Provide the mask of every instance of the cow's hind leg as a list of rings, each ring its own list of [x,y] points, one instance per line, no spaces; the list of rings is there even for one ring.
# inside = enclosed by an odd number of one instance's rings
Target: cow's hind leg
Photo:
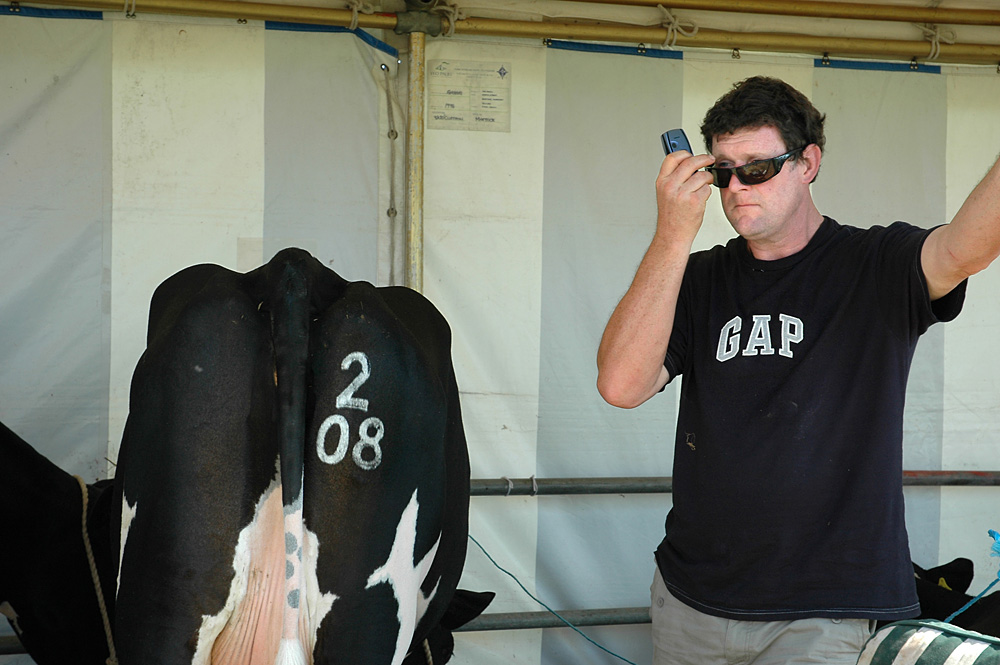
[[[169,304],[170,317],[149,335],[149,344],[133,378],[129,421],[118,467],[124,487],[123,507],[132,520],[123,524],[116,632],[122,665],[179,664],[193,661],[204,619],[227,612],[244,619],[225,635],[230,642],[268,644],[262,635],[269,620],[264,604],[243,610],[232,597],[233,580],[244,574],[247,588],[267,587],[266,581],[276,574],[268,559],[245,558],[245,570],[236,570],[241,534],[255,520],[266,532],[271,518],[264,495],[274,482],[277,453],[273,443],[274,372],[268,322],[251,299],[242,294],[229,271],[221,271],[199,291]],[[284,578],[283,559],[277,576]]]

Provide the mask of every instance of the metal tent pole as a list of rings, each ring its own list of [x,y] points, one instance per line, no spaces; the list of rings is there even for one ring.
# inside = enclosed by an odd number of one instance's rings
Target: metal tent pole
[[[662,4],[673,10],[695,10],[792,16],[812,18],[822,18],[909,22],[914,23],[982,25],[1000,26],[1000,11],[983,9],[924,7],[828,1],[820,2],[809,2],[782,0],[672,0],[668,3],[658,0],[576,0],[581,2],[630,6],[655,7]]]
[[[884,58],[908,60],[927,59],[933,46],[927,40],[889,40],[777,33],[741,33],[702,28],[692,37],[676,36],[676,45],[682,47],[736,49],[755,51],[811,54],[817,56]],[[603,23],[566,23],[542,21],[533,22],[469,17],[455,22],[455,33],[464,34],[618,42],[637,44],[662,44],[668,37],[667,28]],[[352,12],[344,10],[223,0],[136,0],[135,12],[260,20],[274,20],[344,26],[351,24]],[[1000,44],[956,44],[940,43],[935,63],[1000,64]],[[121,12],[122,4],[113,0],[38,0],[33,4],[79,7]],[[399,14],[360,14],[358,27],[397,30]],[[713,10],[728,5],[731,11],[745,11],[752,13],[757,5],[740,0],[712,2]],[[997,11],[983,10],[983,14],[966,22],[977,25],[997,25]],[[770,6],[822,6],[835,3],[777,3],[772,0]],[[945,14],[933,14],[934,21],[957,23],[962,16],[949,17]]]
[[[422,32],[414,32],[409,34],[408,109],[407,162],[408,222],[406,229],[406,278],[405,285],[419,292],[423,292],[423,203],[424,127],[425,73],[425,47],[426,35]]]

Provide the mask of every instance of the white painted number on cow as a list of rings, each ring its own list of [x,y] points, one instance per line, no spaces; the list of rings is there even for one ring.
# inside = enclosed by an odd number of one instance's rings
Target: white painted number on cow
[[[361,468],[365,470],[372,470],[380,464],[382,457],[382,451],[379,444],[384,434],[384,424],[379,418],[371,417],[363,422],[360,427],[360,439],[353,449],[353,461]],[[372,459],[366,460],[363,456],[365,449],[371,449],[373,455]],[[371,428],[375,430],[374,436],[370,435]]]
[[[350,441],[350,426],[346,417],[340,414],[335,414],[326,418],[319,428],[317,438],[317,454],[322,462],[332,465],[338,464],[346,457]],[[364,470],[373,470],[380,465],[382,458],[382,449],[380,443],[384,435],[384,423],[376,416],[365,418],[358,428],[358,438],[352,452],[352,459],[357,466]],[[360,364],[361,370],[353,380],[336,398],[336,409],[353,409],[367,412],[369,403],[367,399],[356,397],[355,393],[371,376],[370,365],[367,355],[362,352],[352,352],[345,357],[341,364],[341,369],[348,370],[353,364]],[[330,431],[336,425],[338,432],[337,446],[332,454],[328,452],[327,439]]]
[[[328,464],[333,465],[338,463],[343,460],[346,455],[349,441],[349,425],[346,418],[338,414],[330,416],[324,420],[319,429],[317,440],[317,452],[320,460]],[[338,425],[339,435],[339,441],[335,452],[331,455],[327,453],[326,444],[326,438],[330,428],[335,425]]]
[[[347,355],[341,363],[341,369],[347,370],[355,363],[361,364],[361,371],[347,387],[336,398],[336,408],[340,409],[347,408],[356,409],[367,412],[368,406],[368,399],[354,397],[354,392],[370,378],[370,364],[366,354],[359,352],[354,352]]]

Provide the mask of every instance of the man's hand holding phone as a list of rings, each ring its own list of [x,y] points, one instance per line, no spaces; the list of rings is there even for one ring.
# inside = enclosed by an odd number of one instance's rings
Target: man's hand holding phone
[[[666,155],[656,181],[658,213],[657,233],[666,233],[673,239],[684,239],[693,242],[702,222],[713,179],[711,173],[700,170],[716,161],[710,154],[694,155],[683,129],[675,129],[664,133],[660,138]]]

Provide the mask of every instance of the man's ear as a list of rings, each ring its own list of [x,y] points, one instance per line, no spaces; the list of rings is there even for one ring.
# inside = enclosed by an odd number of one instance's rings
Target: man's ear
[[[805,166],[805,170],[803,176],[806,182],[811,183],[816,179],[820,168],[822,157],[822,152],[816,144],[809,144],[803,150],[799,158]]]

